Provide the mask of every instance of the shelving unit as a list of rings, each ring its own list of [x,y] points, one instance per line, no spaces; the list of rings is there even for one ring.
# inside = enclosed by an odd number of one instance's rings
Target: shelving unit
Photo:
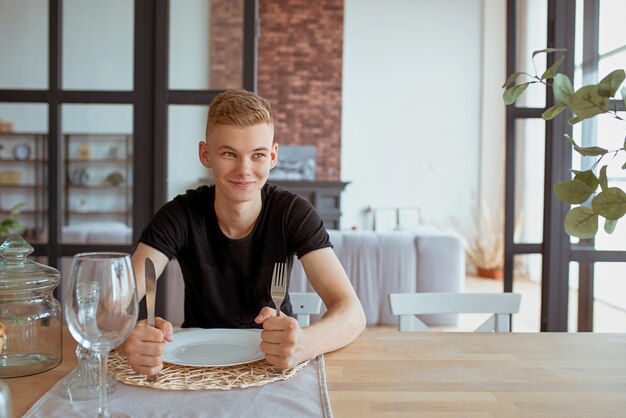
[[[64,215],[66,225],[83,222],[91,218],[98,221],[121,221],[130,226],[132,219],[132,136],[125,134],[64,134],[66,186]],[[120,177],[118,185],[106,178],[116,172]]]
[[[17,220],[23,224],[26,229],[23,235],[31,242],[38,242],[40,237],[45,234],[47,210],[46,206],[47,198],[47,137],[46,133],[32,132],[21,133],[1,132],[0,137],[0,143],[2,147],[0,151],[0,220],[4,219],[9,214],[12,207],[23,202],[26,206],[21,210]]]
[[[132,225],[132,136],[127,134],[64,134],[64,167],[65,171],[63,205],[61,210],[64,215],[65,225],[93,222],[116,221],[128,225]],[[6,218],[13,206],[23,202],[25,206],[16,219],[26,227],[25,238],[34,243],[42,242],[47,235],[47,207],[48,197],[47,175],[48,167],[47,134],[35,132],[19,133],[0,133],[0,221]],[[115,172],[120,174],[119,184],[113,181],[107,180],[107,176]],[[75,169],[82,176],[75,177]]]

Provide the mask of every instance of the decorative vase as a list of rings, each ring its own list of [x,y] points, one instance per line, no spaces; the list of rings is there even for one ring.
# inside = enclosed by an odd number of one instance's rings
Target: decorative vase
[[[478,276],[492,279],[499,280],[503,279],[503,269],[501,268],[489,268],[477,267],[477,272]]]

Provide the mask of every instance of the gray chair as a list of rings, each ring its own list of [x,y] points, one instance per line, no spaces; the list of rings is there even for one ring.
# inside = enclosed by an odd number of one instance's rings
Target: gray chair
[[[320,314],[322,300],[315,292],[290,292],[289,295],[294,315],[296,315],[297,320],[301,328],[310,325],[310,314]]]
[[[390,307],[393,315],[398,315],[398,331],[431,331],[429,327],[416,316],[422,314],[460,313],[489,313],[494,314],[475,330],[475,332],[510,332],[510,320],[513,313],[519,312],[521,301],[521,295],[512,293],[391,293],[389,297]]]

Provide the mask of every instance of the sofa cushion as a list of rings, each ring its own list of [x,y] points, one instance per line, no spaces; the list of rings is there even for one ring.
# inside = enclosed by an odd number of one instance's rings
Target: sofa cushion
[[[328,230],[330,239],[334,246],[334,251],[342,264],[364,308],[368,325],[397,325],[397,317],[391,314],[388,299],[388,293],[441,292],[461,292],[465,275],[465,261],[463,248],[458,238],[431,227],[425,226],[409,231],[380,232],[368,231],[348,231]],[[299,260],[295,260],[291,274],[290,291],[301,292],[310,292],[314,290],[308,281]],[[421,317],[428,325],[452,325],[456,323],[458,315],[429,315]],[[320,318],[313,316],[312,321]]]

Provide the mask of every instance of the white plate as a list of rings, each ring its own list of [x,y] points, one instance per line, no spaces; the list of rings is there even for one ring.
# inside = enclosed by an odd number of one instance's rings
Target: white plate
[[[213,329],[195,329],[175,333],[173,342],[165,344],[164,361],[179,365],[212,367],[244,364],[259,360],[266,357],[259,347],[261,342],[260,329],[226,329],[217,328]]]

